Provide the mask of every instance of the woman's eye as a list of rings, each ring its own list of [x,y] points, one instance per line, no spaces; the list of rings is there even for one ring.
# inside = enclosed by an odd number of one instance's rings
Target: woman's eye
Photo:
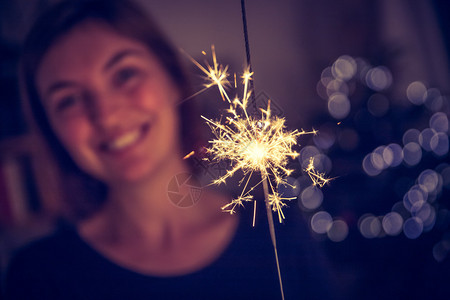
[[[82,96],[79,94],[72,94],[74,95],[70,95],[63,97],[57,102],[56,107],[56,111],[58,112],[62,112],[77,105],[82,99]]]
[[[140,71],[134,68],[124,68],[117,72],[117,73],[114,79],[116,86],[120,86],[131,83],[132,82],[139,77]]]

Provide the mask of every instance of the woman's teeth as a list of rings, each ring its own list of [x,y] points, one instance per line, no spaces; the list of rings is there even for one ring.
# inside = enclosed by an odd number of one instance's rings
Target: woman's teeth
[[[139,130],[135,130],[135,131],[124,134],[115,139],[111,141],[107,144],[107,149],[114,151],[122,150],[123,149],[133,144],[138,140],[141,135],[141,131]]]

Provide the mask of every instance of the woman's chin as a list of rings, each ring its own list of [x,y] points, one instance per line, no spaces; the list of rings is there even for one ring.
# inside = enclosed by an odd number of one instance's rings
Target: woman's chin
[[[153,165],[149,166],[148,165],[140,164],[141,165],[129,166],[125,167],[106,171],[103,175],[99,176],[101,181],[103,181],[108,185],[113,186],[134,184],[148,180],[152,177],[152,174],[157,174],[156,169]]]

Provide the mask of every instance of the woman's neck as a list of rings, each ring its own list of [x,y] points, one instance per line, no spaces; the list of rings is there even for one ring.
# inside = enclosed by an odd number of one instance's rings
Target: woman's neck
[[[101,233],[107,232],[108,238],[114,240],[125,240],[139,239],[156,241],[169,238],[176,240],[181,235],[186,236],[187,231],[192,231],[216,218],[223,217],[220,208],[226,201],[220,197],[210,197],[203,193],[202,199],[198,200],[197,204],[187,208],[179,207],[169,200],[168,187],[169,183],[177,174],[189,173],[189,169],[184,161],[174,159],[156,171],[154,175],[137,182],[123,182],[115,185],[110,188],[107,202],[101,211],[85,224],[92,224],[94,228],[98,228]],[[208,200],[203,198],[213,198]]]
[[[179,159],[172,159],[149,175],[141,180],[133,182],[120,182],[111,186],[105,211],[108,214],[114,219],[120,220],[121,224],[125,224],[129,223],[133,226],[137,226],[136,230],[147,228],[149,223],[155,226],[155,224],[162,224],[175,221],[181,212],[179,208],[172,204],[168,196],[168,184],[177,174],[190,172],[184,161]]]

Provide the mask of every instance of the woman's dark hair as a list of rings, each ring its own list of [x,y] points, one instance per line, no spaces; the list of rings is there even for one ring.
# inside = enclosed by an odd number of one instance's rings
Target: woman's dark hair
[[[50,125],[36,86],[36,74],[44,56],[51,46],[72,29],[86,20],[97,20],[110,26],[120,34],[145,44],[156,56],[166,69],[180,90],[183,100],[190,95],[189,85],[178,58],[178,53],[169,43],[158,27],[142,9],[129,0],[71,0],[61,2],[51,7],[38,18],[28,35],[24,44],[20,69],[20,78],[23,95],[34,123],[45,139],[54,155],[61,169],[64,180],[64,184],[69,192],[64,195],[70,208],[71,217],[77,219],[89,216],[94,211],[105,201],[107,190],[104,184],[82,171],[74,162],[56,136]],[[179,110],[183,151],[187,153],[194,149],[196,140],[193,135],[197,131],[191,127],[197,123],[193,121],[193,108],[189,100],[178,105]],[[70,199],[73,195],[73,189],[77,189],[76,199]],[[86,194],[79,194],[82,190]]]

